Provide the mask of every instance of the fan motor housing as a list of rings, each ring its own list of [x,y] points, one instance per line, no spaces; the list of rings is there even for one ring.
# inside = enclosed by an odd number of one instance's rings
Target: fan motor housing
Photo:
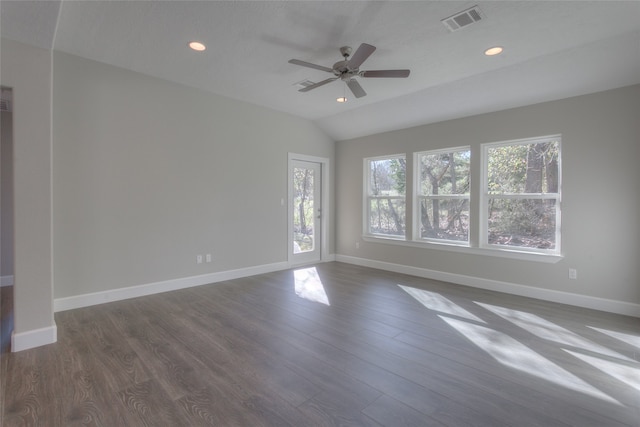
[[[352,48],[349,46],[344,46],[339,49],[341,53],[345,60],[336,62],[332,67],[334,75],[342,78],[342,80],[347,80],[354,76],[358,74],[358,69],[353,69],[349,68],[349,63],[348,58],[352,52]]]
[[[353,70],[348,67],[349,64],[347,60],[343,60],[345,61],[340,61],[335,63],[333,66],[333,71],[336,76],[340,76],[345,73],[352,72],[358,73],[356,72],[359,70]]]

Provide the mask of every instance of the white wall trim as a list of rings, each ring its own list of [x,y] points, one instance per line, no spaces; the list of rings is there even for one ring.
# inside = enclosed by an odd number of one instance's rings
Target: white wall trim
[[[0,287],[9,286],[13,286],[14,282],[14,276],[12,275],[7,275],[3,276],[0,276]]]
[[[229,280],[288,269],[287,261],[278,263],[268,264],[195,276],[187,277],[116,289],[61,298],[54,299],[54,312],[58,312],[138,297],[203,285]]]
[[[336,255],[336,261],[374,268],[457,284],[516,295],[575,306],[636,317],[640,317],[640,304],[631,303],[571,293],[516,284],[433,270],[343,255]]]
[[[57,340],[57,327],[55,324],[51,326],[19,333],[13,332],[11,339],[11,352],[17,352],[45,345],[55,343]]]

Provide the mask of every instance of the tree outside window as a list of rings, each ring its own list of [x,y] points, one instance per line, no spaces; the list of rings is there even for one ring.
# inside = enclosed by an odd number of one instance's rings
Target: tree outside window
[[[418,239],[449,241],[460,243],[468,243],[469,237],[470,151],[468,147],[415,153],[417,180],[416,191],[417,195],[416,212]]]
[[[414,234],[410,237],[413,242],[434,243],[509,251],[554,255],[561,254],[560,212],[561,192],[561,136],[553,136],[484,144],[481,145],[481,170],[473,174],[471,168],[471,151],[469,146],[417,152],[413,154],[412,183],[413,210],[406,212],[406,154],[364,159],[364,236],[405,240],[407,216]],[[479,192],[471,193],[471,175],[480,177]],[[471,210],[474,205],[479,207],[479,211]],[[472,217],[473,212],[479,212],[476,217]]]
[[[528,140],[484,145],[483,160],[486,177],[483,198],[483,211],[486,215],[484,222],[486,229],[483,238],[483,243],[488,246],[505,247],[528,251],[560,253],[560,136]]]
[[[406,162],[405,155],[371,159],[365,159],[365,166],[367,171],[366,180],[366,203],[367,209],[366,234],[380,235],[405,238],[406,222],[406,202],[405,198],[406,182]]]
[[[310,168],[304,168],[294,167],[293,172],[293,186],[294,208],[293,212],[294,234],[294,253],[314,251],[314,232],[313,228],[314,202],[313,198],[314,194],[314,170]]]

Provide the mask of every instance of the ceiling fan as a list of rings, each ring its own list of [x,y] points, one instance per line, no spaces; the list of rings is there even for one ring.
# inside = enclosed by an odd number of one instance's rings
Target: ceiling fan
[[[344,81],[356,98],[366,96],[366,92],[354,77],[375,78],[404,78],[409,76],[410,70],[406,69],[398,70],[382,70],[360,71],[359,67],[376,49],[376,47],[365,43],[362,43],[351,57],[352,48],[348,46],[341,47],[340,50],[344,60],[335,63],[332,68],[314,64],[305,61],[294,59],[288,60],[289,63],[319,70],[331,73],[335,76],[300,89],[299,92],[307,92],[331,82],[339,79]]]

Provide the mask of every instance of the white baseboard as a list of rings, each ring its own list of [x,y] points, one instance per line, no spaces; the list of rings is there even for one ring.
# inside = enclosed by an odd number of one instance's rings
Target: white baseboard
[[[14,276],[12,275],[7,275],[3,276],[0,276],[0,287],[9,286],[13,286],[14,282]]]
[[[22,351],[41,346],[54,343],[57,341],[57,329],[56,325],[51,325],[53,326],[28,331],[20,333],[13,332],[11,339],[11,351],[14,352]]]
[[[128,287],[74,296],[54,299],[54,311],[57,312],[117,301],[165,292],[203,285],[276,271],[285,270],[290,266],[285,262],[268,264],[239,269],[206,274]]]
[[[462,285],[527,297],[608,312],[636,317],[640,317],[640,305],[626,302],[595,297],[510,283],[451,273],[361,258],[342,255],[336,255],[336,261],[379,269]]]

